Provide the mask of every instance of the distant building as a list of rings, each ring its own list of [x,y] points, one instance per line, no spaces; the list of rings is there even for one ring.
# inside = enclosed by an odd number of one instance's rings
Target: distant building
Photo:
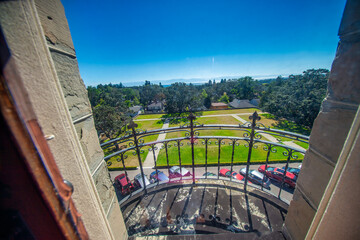
[[[253,99],[249,101],[251,102],[250,103],[255,106],[258,107],[260,103],[260,99]]]
[[[217,109],[215,110],[222,109],[226,109],[228,108],[228,104],[220,102],[221,103],[211,103],[210,109]]]
[[[129,109],[131,113],[130,114],[131,117],[134,117],[140,114],[143,109],[143,107],[139,105],[135,105],[137,106],[130,107]]]
[[[150,112],[156,113],[157,112],[162,112],[164,109],[164,103],[162,102],[155,102],[151,103],[151,104],[147,106],[147,111]]]
[[[233,108],[257,108],[258,104],[256,101],[253,101],[257,99],[254,99],[250,101],[245,99],[244,100],[235,99],[232,102],[229,103],[229,106]],[[255,104],[252,104],[252,102],[254,102]],[[257,104],[256,106],[255,104]]]

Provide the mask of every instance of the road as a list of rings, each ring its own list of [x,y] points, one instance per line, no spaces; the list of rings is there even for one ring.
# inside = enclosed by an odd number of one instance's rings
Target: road
[[[281,193],[280,197],[287,202],[291,202],[293,194],[293,189],[289,189],[285,188],[281,191]],[[276,196],[278,196],[279,192],[279,188],[280,184],[275,181],[272,180],[271,183],[272,183],[270,187],[271,187],[270,192]],[[205,172],[205,167],[196,167],[195,170],[195,176],[198,177],[202,177],[202,176]],[[136,169],[138,170],[131,170],[127,171],[128,176],[132,181],[136,175],[140,173],[140,169]],[[149,177],[151,172],[156,171],[151,167],[144,167],[144,173]],[[122,171],[110,171],[110,175],[112,180],[118,175],[124,172]],[[212,173],[217,174],[218,170],[218,166],[214,167],[207,167],[207,171]],[[241,168],[243,168],[247,165],[234,165],[233,167],[233,171],[239,172]],[[254,165],[250,165],[250,169],[258,169],[258,167],[262,164],[258,164]],[[300,163],[290,163],[289,166],[292,167],[298,167]],[[282,167],[286,164],[271,164],[271,166],[280,167]],[[167,176],[168,174],[168,170],[166,169],[161,169]],[[230,166],[220,166],[220,169],[225,168],[231,169],[230,168]],[[187,169],[191,172],[192,172],[191,166],[186,168]],[[228,178],[221,178],[223,179],[227,179],[228,181]],[[269,191],[265,189],[264,189],[264,191]]]

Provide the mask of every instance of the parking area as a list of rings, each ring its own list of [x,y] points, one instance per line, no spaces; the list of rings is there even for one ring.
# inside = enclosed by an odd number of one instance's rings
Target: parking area
[[[280,195],[281,199],[288,203],[292,200],[293,194],[294,189],[290,188],[284,187]],[[271,180],[270,191],[264,188],[263,190],[272,194],[278,196],[280,189],[280,183],[274,180]],[[195,167],[195,178],[203,178],[203,174],[205,173],[205,167]],[[131,170],[127,171],[128,176],[132,181],[136,175],[140,173],[140,169],[135,170]],[[218,166],[210,166],[212,167],[207,167],[207,171],[218,175]],[[150,174],[156,170],[150,167],[146,167],[148,168],[144,168],[144,174],[149,178]],[[125,172],[121,171],[110,171],[111,179],[114,180],[116,176]],[[246,165],[233,165],[233,171],[239,173],[240,169],[246,167]],[[254,165],[250,165],[250,170],[257,170],[262,164],[256,164]],[[278,167],[280,168],[286,165],[283,163],[281,164],[269,164],[269,166]],[[300,163],[289,163],[289,167],[297,168]],[[169,176],[169,169],[158,169],[168,176]],[[226,168],[229,169],[232,167],[228,166],[220,166],[220,169]],[[185,168],[192,173],[191,167],[187,167]],[[229,178],[221,177],[219,179],[229,180]],[[259,188],[261,187],[257,185],[252,185]],[[243,182],[239,182],[239,184],[243,184]],[[121,199],[122,197],[120,194],[119,198]],[[235,182],[237,180],[231,180]]]

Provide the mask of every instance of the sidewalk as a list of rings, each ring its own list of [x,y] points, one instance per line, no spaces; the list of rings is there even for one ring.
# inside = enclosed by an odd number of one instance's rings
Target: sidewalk
[[[153,151],[149,151],[145,160],[143,164],[143,167],[146,168],[152,168],[154,165],[154,157]],[[160,149],[162,145],[162,143],[159,143],[155,145],[157,149],[154,151],[155,153],[155,157],[157,160],[158,154],[159,156]],[[161,141],[165,139],[166,137],[166,133],[162,133],[158,135],[157,141]],[[162,127],[162,129],[170,127],[169,126],[169,122],[170,121],[166,120]]]

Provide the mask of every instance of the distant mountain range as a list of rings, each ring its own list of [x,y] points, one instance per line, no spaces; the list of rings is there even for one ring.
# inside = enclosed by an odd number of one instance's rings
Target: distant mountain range
[[[237,79],[245,76],[220,76],[222,77],[204,78],[195,78],[185,79],[179,78],[179,79],[159,80],[155,80],[149,81],[153,84],[157,84],[161,83],[165,87],[177,82],[187,83],[187,84],[191,83],[195,85],[198,85],[206,83],[210,80],[213,81],[214,79],[217,83],[218,82],[222,79]],[[280,75],[259,75],[255,76],[250,76],[257,80],[263,80],[274,79]],[[144,81],[133,82],[125,83],[122,84],[127,87],[144,85],[145,81],[144,79]]]

